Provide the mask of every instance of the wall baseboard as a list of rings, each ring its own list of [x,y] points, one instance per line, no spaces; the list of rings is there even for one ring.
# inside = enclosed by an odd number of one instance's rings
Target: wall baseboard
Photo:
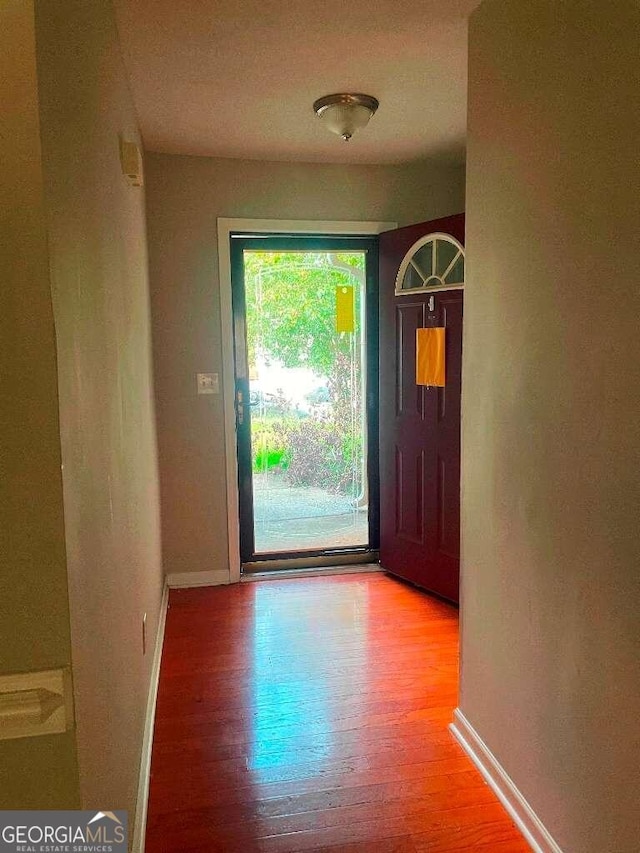
[[[556,843],[534,811],[490,750],[459,708],[454,711],[454,719],[449,728],[456,739],[481,773],[515,823],[525,839],[535,853],[562,853],[561,849]]]
[[[131,853],[144,853],[150,778],[150,774],[155,716],[161,662],[169,594],[168,585],[165,583],[161,602],[150,680],[145,719],[140,765],[135,817],[133,830]]]
[[[230,580],[229,570],[223,569],[217,570],[198,572],[170,573],[166,577],[168,588],[191,588],[195,587],[224,585],[229,584]]]

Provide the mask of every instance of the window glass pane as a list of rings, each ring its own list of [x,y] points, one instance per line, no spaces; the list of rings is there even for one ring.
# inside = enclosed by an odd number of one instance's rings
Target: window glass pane
[[[439,240],[437,242],[436,270],[436,274],[442,277],[459,250],[455,245],[447,241]]]
[[[464,258],[462,255],[456,262],[454,266],[446,278],[445,283],[449,285],[458,284],[464,284]]]
[[[432,273],[433,241],[430,241],[418,249],[416,253],[414,254],[413,259],[426,280]]]
[[[250,460],[253,491],[253,514],[255,553],[262,554],[359,547],[368,545],[366,418],[364,386],[366,371],[362,343],[365,302],[366,258],[364,251],[306,251],[244,250],[247,347],[250,383],[249,404]],[[337,292],[346,287],[354,288],[353,331],[337,331]]]
[[[418,274],[413,266],[410,263],[405,273],[402,283],[402,289],[405,290],[420,288],[423,284],[423,280]]]

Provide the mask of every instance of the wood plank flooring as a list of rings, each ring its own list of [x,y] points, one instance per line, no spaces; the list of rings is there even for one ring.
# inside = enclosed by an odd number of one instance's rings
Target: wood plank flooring
[[[481,853],[527,853],[529,847],[447,729],[457,697],[458,626],[456,609],[383,574],[366,574],[258,582],[226,587],[171,591],[155,724],[146,853],[321,853],[443,853],[447,851],[477,851]]]

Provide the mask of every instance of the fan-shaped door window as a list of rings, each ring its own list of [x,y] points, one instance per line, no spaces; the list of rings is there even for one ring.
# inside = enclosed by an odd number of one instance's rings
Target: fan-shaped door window
[[[461,244],[452,236],[442,233],[432,233],[422,238],[412,245],[402,261],[396,279],[395,291],[397,295],[419,292],[448,289],[459,289],[464,287],[464,250]]]

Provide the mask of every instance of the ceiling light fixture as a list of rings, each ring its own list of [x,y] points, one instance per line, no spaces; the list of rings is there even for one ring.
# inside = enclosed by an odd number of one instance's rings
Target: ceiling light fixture
[[[340,136],[345,141],[349,141],[356,130],[365,127],[380,105],[377,99],[369,95],[340,93],[325,96],[315,101],[313,105],[314,111],[325,124],[330,131]]]

